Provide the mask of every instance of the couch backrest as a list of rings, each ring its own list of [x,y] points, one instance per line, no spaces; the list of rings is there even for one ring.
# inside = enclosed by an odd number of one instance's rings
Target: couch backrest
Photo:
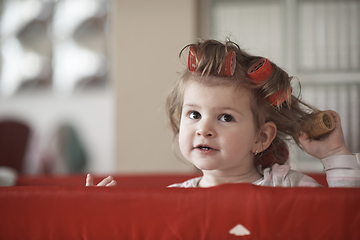
[[[2,187],[0,191],[0,239],[100,239],[263,239],[360,239],[360,207],[360,189],[340,188],[282,188],[260,187],[249,184],[230,184],[206,189],[187,189],[154,187],[122,187],[112,188],[56,186]],[[242,238],[233,234],[243,234]]]

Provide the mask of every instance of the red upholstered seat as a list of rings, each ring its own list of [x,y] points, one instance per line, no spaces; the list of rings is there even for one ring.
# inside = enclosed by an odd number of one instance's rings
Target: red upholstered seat
[[[231,184],[205,189],[181,189],[175,188],[127,186],[112,188],[80,187],[74,186],[30,186],[4,187],[0,188],[0,239],[108,239],[217,239],[360,239],[360,207],[360,189],[342,188],[282,188],[260,187],[249,184]],[[230,234],[230,230],[241,224],[249,234],[241,237]]]

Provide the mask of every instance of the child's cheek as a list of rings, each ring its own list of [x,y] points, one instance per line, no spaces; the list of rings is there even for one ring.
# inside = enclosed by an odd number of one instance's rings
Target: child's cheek
[[[188,154],[188,147],[189,149],[188,145],[190,144],[190,141],[187,140],[185,136],[183,130],[182,132],[180,128],[179,135],[179,147],[180,151],[185,158],[187,158]]]

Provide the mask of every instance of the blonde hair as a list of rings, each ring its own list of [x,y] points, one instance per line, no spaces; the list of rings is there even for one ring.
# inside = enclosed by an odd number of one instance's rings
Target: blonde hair
[[[180,79],[178,79],[167,99],[166,104],[168,117],[175,137],[178,135],[180,123],[183,101],[183,96],[186,86],[189,81],[201,81],[201,84],[209,86],[226,85],[247,90],[251,93],[252,99],[252,105],[251,107],[257,129],[261,132],[261,126],[266,122],[274,122],[277,127],[277,134],[270,147],[255,157],[255,165],[259,166],[263,169],[271,166],[276,163],[280,164],[284,164],[288,159],[289,152],[285,141],[289,140],[293,140],[300,146],[298,138],[302,130],[302,125],[309,117],[311,112],[315,111],[315,109],[304,103],[297,97],[292,94],[291,82],[292,78],[283,70],[275,64],[271,62],[273,70],[270,76],[260,84],[255,84],[253,80],[249,78],[247,71],[255,62],[263,57],[257,56],[252,56],[244,51],[235,43],[231,41],[227,41],[224,43],[214,40],[207,40],[185,46],[180,52],[179,57],[183,55],[185,49],[192,48],[197,60],[197,74],[205,76],[214,76],[214,78],[190,78],[192,74],[187,68]],[[233,76],[229,77],[222,77],[220,74],[227,55],[230,51],[235,51],[236,55],[236,67]],[[281,92],[279,99],[287,99],[282,103],[275,107],[267,98],[273,94]]]

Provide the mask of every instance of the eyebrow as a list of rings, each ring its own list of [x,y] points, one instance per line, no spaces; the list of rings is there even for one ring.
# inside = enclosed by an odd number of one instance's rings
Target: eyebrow
[[[194,104],[183,104],[183,108],[184,107],[186,106],[187,107],[198,107],[198,105]]]
[[[225,111],[229,110],[240,114],[240,115],[244,115],[244,113],[240,111],[233,109],[235,108],[227,107],[222,107],[218,109],[222,110],[220,111]],[[189,103],[190,104],[185,104],[184,103],[183,108],[186,107],[199,107],[198,105]]]
[[[225,108],[219,108],[223,111],[229,110],[237,113],[238,113],[242,115],[244,115],[244,113],[242,111],[236,110],[233,108],[227,107],[223,107]]]

